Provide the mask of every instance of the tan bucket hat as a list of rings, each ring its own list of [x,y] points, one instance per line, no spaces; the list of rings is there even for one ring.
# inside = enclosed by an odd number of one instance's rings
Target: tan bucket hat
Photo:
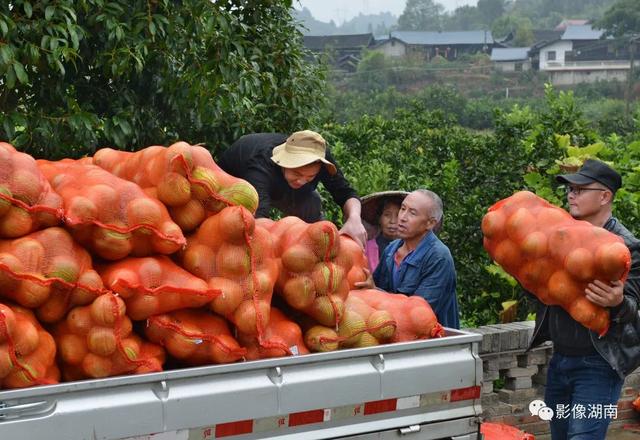
[[[293,133],[287,138],[286,142],[275,147],[271,158],[275,163],[284,168],[298,168],[319,161],[323,163],[330,175],[334,175],[337,171],[336,166],[325,158],[326,150],[326,143],[323,137],[315,131],[305,130]]]

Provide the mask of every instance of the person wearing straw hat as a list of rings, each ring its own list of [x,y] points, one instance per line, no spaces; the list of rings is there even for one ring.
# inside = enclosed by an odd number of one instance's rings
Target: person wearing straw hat
[[[364,248],[366,241],[366,232],[361,219],[361,203],[356,192],[350,185],[336,164],[327,147],[324,138],[313,130],[297,131],[289,136],[275,133],[258,133],[242,136],[220,157],[218,164],[225,172],[248,181],[254,186],[259,196],[259,204],[255,216],[259,218],[269,216],[271,208],[276,208],[285,215],[296,216],[307,222],[315,222],[323,219],[321,198],[316,189],[320,181],[331,195],[333,199],[342,209],[345,221],[340,232],[351,236]]]
[[[403,191],[383,191],[370,194],[361,198],[362,208],[362,212],[361,216],[365,225],[365,229],[372,232],[368,234],[368,240],[365,248],[365,252],[369,265],[369,269],[372,273],[378,265],[383,252],[387,245],[397,237],[398,214],[402,201],[409,192]]]

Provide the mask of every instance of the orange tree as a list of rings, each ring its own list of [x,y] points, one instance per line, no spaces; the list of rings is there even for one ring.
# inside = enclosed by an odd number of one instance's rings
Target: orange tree
[[[483,248],[480,221],[490,205],[518,190],[529,189],[558,204],[564,203],[553,180],[560,167],[593,156],[612,162],[623,174],[627,188],[619,193],[616,212],[625,224],[632,228],[638,223],[638,187],[640,183],[640,142],[635,142],[633,135],[626,139],[614,135],[601,138],[582,117],[580,109],[571,93],[557,93],[548,86],[544,108],[535,111],[527,107],[515,107],[508,111],[496,111],[494,132],[476,134],[456,124],[453,116],[425,110],[424,104],[417,100],[407,108],[398,111],[390,117],[366,116],[344,124],[327,123],[319,129],[327,138],[339,163],[360,194],[389,189],[405,189],[428,188],[438,193],[444,201],[445,218],[441,238],[451,248],[458,275],[458,295],[465,325],[472,326],[496,322],[504,301],[518,298],[518,289],[496,270]],[[338,221],[338,210],[329,211],[330,217]],[[522,306],[520,318],[526,317],[526,310]]]
[[[16,0],[0,3],[0,138],[37,157],[55,158],[91,154],[97,147],[108,146],[131,149],[183,139],[193,143],[204,142],[213,149],[229,143],[248,131],[275,130],[289,131],[293,127],[303,127],[324,98],[317,91],[324,78],[319,68],[306,63],[299,30],[290,14],[292,0],[186,0],[179,2],[164,0],[48,0],[36,1]]]

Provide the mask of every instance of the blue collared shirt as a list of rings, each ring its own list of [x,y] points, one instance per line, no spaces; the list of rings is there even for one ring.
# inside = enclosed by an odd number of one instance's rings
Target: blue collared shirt
[[[458,304],[456,294],[456,274],[453,259],[447,246],[443,244],[433,232],[429,232],[421,241],[415,250],[406,256],[397,269],[394,259],[395,254],[403,243],[399,238],[388,245],[373,275],[376,286],[381,289],[390,292],[422,296],[430,305],[442,326],[459,329],[460,325]]]

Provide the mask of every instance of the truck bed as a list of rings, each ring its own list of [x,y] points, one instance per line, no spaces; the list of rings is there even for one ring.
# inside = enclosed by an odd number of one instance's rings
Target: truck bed
[[[180,369],[158,373],[80,381],[0,392],[0,438],[5,439],[186,439],[232,438],[240,440],[253,439],[398,438],[405,435],[412,439],[475,438],[477,417],[481,414],[480,399],[482,364],[477,352],[480,335],[447,328],[447,336],[443,338],[241,363]]]

